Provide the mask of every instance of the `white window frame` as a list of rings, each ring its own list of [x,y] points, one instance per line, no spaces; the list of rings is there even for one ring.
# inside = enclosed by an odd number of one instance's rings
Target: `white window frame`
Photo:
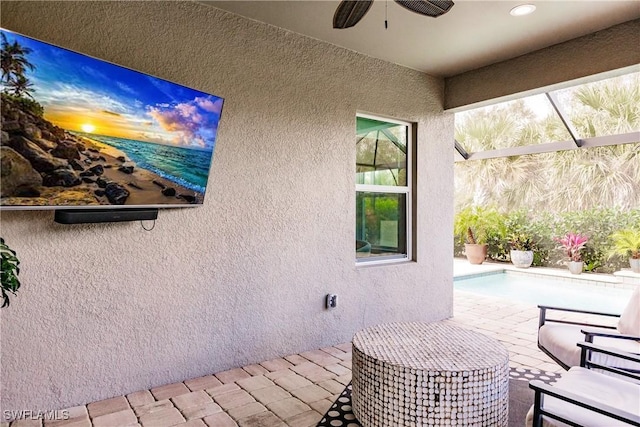
[[[386,193],[405,194],[406,206],[405,230],[406,254],[385,256],[356,258],[356,265],[360,266],[367,265],[376,265],[398,263],[412,261],[412,250],[413,244],[412,240],[413,232],[413,209],[412,205],[413,201],[413,146],[414,124],[410,122],[364,113],[356,112],[356,121],[358,117],[402,125],[407,127],[406,178],[407,182],[406,186],[390,186],[363,184],[355,184],[355,194],[357,198],[357,192]]]

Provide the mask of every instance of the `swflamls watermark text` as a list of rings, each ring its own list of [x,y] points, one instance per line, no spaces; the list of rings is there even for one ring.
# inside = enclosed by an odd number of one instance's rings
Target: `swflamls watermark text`
[[[2,415],[5,421],[21,419],[32,420],[45,420],[52,421],[65,420],[69,419],[69,411],[67,410],[44,411],[32,410],[4,410]]]

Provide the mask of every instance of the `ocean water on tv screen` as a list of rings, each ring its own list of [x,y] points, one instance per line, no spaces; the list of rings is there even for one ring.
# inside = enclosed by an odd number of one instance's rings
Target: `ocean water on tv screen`
[[[109,145],[122,151],[140,167],[153,172],[175,183],[200,193],[205,191],[211,159],[211,152],[184,148],[177,146],[172,146],[128,139],[99,135],[79,133],[78,134]]]

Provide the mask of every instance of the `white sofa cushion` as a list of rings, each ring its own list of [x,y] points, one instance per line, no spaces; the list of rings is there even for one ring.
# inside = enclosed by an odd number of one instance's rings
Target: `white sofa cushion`
[[[640,416],[640,385],[579,367],[571,367],[552,387],[570,392]],[[563,416],[584,426],[601,427],[628,426],[627,424],[583,408],[579,407],[549,396],[544,396],[543,408]],[[543,416],[543,427],[565,427],[567,424]],[[533,405],[526,417],[526,426],[531,427],[533,423]]]
[[[640,336],[640,286],[637,286],[618,321],[617,328],[620,333],[636,336]]]
[[[539,344],[568,366],[579,366],[581,349],[577,345],[578,342],[585,342],[585,336],[581,331],[585,326],[549,322],[544,324],[539,330],[538,335]],[[593,343],[605,347],[610,347],[614,349],[631,353],[640,353],[640,345],[639,341],[601,337],[595,336]],[[594,353],[591,359],[594,362],[605,365],[634,370],[640,370],[640,364],[600,353]],[[596,328],[588,328],[598,330],[609,334],[616,333],[616,329]]]

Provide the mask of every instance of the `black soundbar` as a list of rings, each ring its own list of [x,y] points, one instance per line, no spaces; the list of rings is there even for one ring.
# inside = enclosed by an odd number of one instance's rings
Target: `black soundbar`
[[[153,220],[157,219],[158,209],[148,208],[142,208],[138,209],[81,209],[55,210],[54,221],[61,224],[97,223],[145,220]]]

